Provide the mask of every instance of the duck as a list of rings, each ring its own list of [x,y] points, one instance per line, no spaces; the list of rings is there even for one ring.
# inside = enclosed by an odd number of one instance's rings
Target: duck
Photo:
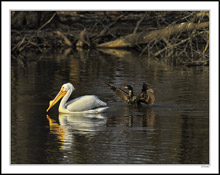
[[[152,88],[150,88],[148,84],[144,83],[143,84],[141,92],[139,95],[135,96],[134,93],[133,89],[131,85],[126,85],[122,88],[128,89],[128,92],[127,92],[120,88],[110,83],[106,82],[104,83],[109,86],[111,90],[115,93],[115,95],[122,99],[125,103],[130,104],[134,106],[141,106],[141,103],[144,103],[148,105],[153,105],[155,100],[154,92]]]
[[[132,86],[130,85],[126,85],[122,88],[128,89],[128,93],[129,103],[127,104],[135,105],[136,106],[140,106],[141,105],[139,99],[139,97],[135,96],[133,90]]]
[[[125,102],[125,103],[130,104],[134,106],[139,106],[141,105],[139,100],[138,100],[137,96],[134,96],[133,90],[132,86],[128,85],[126,85],[122,88],[128,89],[128,92],[127,92],[120,88],[115,86],[116,85],[114,85],[110,83],[106,82],[104,83],[110,87],[110,88],[115,94],[117,96]]]
[[[58,111],[61,113],[99,113],[103,112],[108,108],[107,104],[94,95],[87,95],[81,96],[72,100],[67,102],[67,101],[72,93],[75,89],[73,85],[71,83],[67,83],[62,85],[60,90],[54,99],[49,102],[49,106],[46,111],[47,112],[61,99],[62,99],[59,106]]]
[[[153,91],[152,87],[151,89],[149,85],[143,82],[142,91],[141,89],[141,94],[139,96],[139,101],[147,104],[148,105],[153,105],[155,101],[154,89]]]

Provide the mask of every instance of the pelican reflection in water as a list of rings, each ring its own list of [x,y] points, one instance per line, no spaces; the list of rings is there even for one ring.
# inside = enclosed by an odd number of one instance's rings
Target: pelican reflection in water
[[[89,136],[96,134],[96,132],[105,129],[107,119],[102,113],[98,114],[92,113],[88,114],[84,113],[59,113],[59,122],[55,121],[56,120],[51,119],[49,115],[47,115],[47,118],[49,122],[50,132],[51,134],[56,135],[57,139],[58,139],[60,144],[61,144],[60,149],[63,150],[69,150],[74,142],[74,136],[78,135],[82,135]]]

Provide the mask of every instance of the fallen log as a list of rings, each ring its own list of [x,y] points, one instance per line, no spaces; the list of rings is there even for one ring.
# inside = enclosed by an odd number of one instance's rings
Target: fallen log
[[[155,40],[158,40],[169,37],[172,35],[183,32],[191,31],[195,29],[200,29],[209,27],[209,22],[207,22],[196,24],[192,22],[185,22],[187,23],[183,23],[172,26],[167,27],[162,29],[151,31],[152,32],[147,31],[138,33],[134,33],[121,37],[120,38],[113,41],[108,42],[99,44],[95,47],[101,48],[105,48],[103,47],[110,48],[116,48],[135,47],[133,46],[138,45],[145,44],[151,42]]]
[[[63,35],[60,31],[56,31],[57,36],[63,39],[65,44],[68,46],[72,46],[72,44],[70,40],[65,36],[64,37],[64,33]]]

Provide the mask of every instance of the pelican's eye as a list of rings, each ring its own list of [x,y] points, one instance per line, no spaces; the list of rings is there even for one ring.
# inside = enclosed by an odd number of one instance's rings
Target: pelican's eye
[[[62,87],[61,90],[62,92],[64,89],[64,87]]]

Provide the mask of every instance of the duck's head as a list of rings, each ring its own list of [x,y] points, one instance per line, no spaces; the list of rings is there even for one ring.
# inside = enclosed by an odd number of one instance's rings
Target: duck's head
[[[125,85],[124,88],[129,90],[133,91],[133,88],[129,85]]]
[[[124,85],[124,88],[129,90],[129,93],[130,99],[133,95],[133,89],[130,85],[126,85],[125,87]]]

